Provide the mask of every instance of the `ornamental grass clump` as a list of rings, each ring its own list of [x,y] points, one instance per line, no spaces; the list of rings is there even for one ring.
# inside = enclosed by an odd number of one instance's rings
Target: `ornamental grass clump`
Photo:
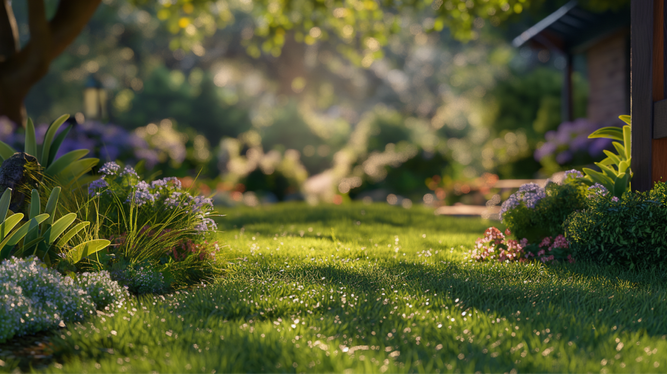
[[[213,278],[220,274],[220,268],[216,261],[214,254],[219,251],[219,246],[214,241],[217,227],[212,218],[213,208],[212,200],[203,196],[192,196],[189,191],[183,188],[178,178],[164,178],[150,182],[142,181],[133,168],[111,162],[105,164],[100,170],[102,177],[89,185],[90,206],[96,211],[100,221],[98,227],[100,236],[110,238],[113,244],[100,257],[101,263],[136,293],[145,293],[150,288],[163,293],[164,288],[142,285],[133,286],[135,277],[123,272],[125,268],[141,264],[145,268],[153,267],[163,275],[166,288],[184,286]]]
[[[633,269],[667,268],[667,188],[665,182],[657,182],[652,190],[645,192],[626,192],[619,198],[598,187],[591,193],[587,208],[573,213],[564,223],[565,232],[577,259],[626,267]]]
[[[0,322],[0,342],[4,342],[16,335],[20,336],[45,330],[61,325],[65,322],[80,321],[85,317],[94,313],[96,305],[86,291],[76,285],[74,279],[63,276],[55,270],[44,267],[36,257],[25,259],[13,258],[0,262]]]
[[[502,204],[500,215],[502,221],[517,238],[526,238],[529,243],[539,243],[546,237],[554,237],[564,234],[563,223],[572,212],[585,209],[587,197],[589,193],[588,186],[581,181],[582,174],[575,170],[566,172],[566,178],[562,184],[548,181],[544,188],[534,183],[524,184]]]

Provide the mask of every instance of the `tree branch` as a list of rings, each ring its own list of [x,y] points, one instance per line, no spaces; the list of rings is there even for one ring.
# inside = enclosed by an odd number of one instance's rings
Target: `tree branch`
[[[52,38],[52,45],[50,49],[50,58],[54,59],[59,55],[71,44],[84,28],[101,2],[101,0],[60,0],[56,13],[50,23]]]
[[[19,37],[17,24],[9,0],[0,0],[2,2],[0,5],[0,62],[7,60],[19,50]]]

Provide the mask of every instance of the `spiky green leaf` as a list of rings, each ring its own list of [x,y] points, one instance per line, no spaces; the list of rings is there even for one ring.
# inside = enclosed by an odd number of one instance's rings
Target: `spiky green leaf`
[[[16,213],[7,218],[0,226],[0,239],[6,238],[16,225],[23,219],[24,215],[21,213]]]
[[[17,151],[12,148],[12,147],[1,141],[0,142],[0,156],[2,160],[3,161],[10,158]]]
[[[620,119],[628,125],[632,126],[631,125],[631,116],[629,115],[620,115],[619,118]]]
[[[598,183],[604,186],[607,190],[612,191],[614,184],[613,180],[604,174],[600,172],[587,168],[583,168],[582,170],[594,183]]]
[[[623,133],[620,127],[605,127],[597,130],[592,133],[588,136],[589,139],[598,138],[604,138],[621,141],[623,140]]]
[[[9,210],[9,206],[11,202],[11,194],[12,190],[11,188],[7,188],[3,193],[1,197],[0,198],[0,222],[4,221],[7,216],[7,214]]]
[[[67,136],[70,131],[72,127],[68,125],[60,134],[58,134],[52,143],[49,150],[48,159],[46,163],[42,165],[44,168],[48,168],[52,164],[56,158],[57,153],[62,143]]]
[[[35,130],[34,125],[32,119],[28,118],[25,133],[25,145],[24,152],[37,158],[37,148]]]
[[[632,143],[631,136],[631,127],[627,125],[623,127],[623,137],[625,149],[625,156],[627,160],[631,160],[631,147]]]
[[[78,245],[68,252],[67,256],[73,264],[78,263],[81,259],[97,252],[105,248],[110,244],[110,240],[101,239],[97,239],[82,243]]]
[[[62,248],[63,247],[79,232],[84,228],[89,225],[90,225],[90,222],[86,221],[79,223],[73,227],[66,233],[60,238],[56,244],[56,247]]]
[[[621,143],[617,142],[613,142],[612,144],[615,148],[617,150],[618,154],[619,157],[622,161],[627,159],[626,157],[626,153],[625,148]]]
[[[64,169],[58,174],[54,176],[54,177],[66,186],[77,180],[92,169],[96,165],[99,163],[99,159],[95,158],[86,158],[74,162]]]
[[[54,121],[49,127],[45,135],[43,143],[43,149],[40,161],[43,166],[47,165],[50,153],[50,150],[52,143],[57,131],[62,125],[69,117],[69,114],[64,114]]]
[[[30,230],[40,224],[48,218],[48,214],[41,214],[20,226],[14,233],[5,238],[1,244],[0,242],[0,248],[5,245],[15,246]]]
[[[57,205],[61,191],[61,187],[57,185],[51,192],[45,208],[45,212],[51,216],[45,222],[46,225],[51,225],[53,222]]]
[[[44,234],[44,237],[46,242],[49,246],[53,244],[58,237],[73,223],[77,216],[77,213],[70,213],[58,219]]]
[[[44,172],[44,174],[53,177],[59,174],[73,163],[88,154],[90,150],[84,149],[80,149],[78,150],[70,151],[56,160],[48,166]]]
[[[612,162],[617,165],[620,164],[621,160],[617,155],[608,150],[605,150],[603,151]]]

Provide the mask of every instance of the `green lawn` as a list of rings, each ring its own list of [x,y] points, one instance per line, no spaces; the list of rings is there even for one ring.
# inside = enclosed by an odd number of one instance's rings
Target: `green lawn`
[[[476,219],[433,216],[433,211],[415,207],[409,210],[385,205],[310,206],[280,204],[259,209],[244,208],[220,209],[227,216],[219,220],[225,260],[229,262],[228,274],[213,285],[169,296],[144,298],[122,310],[57,332],[55,343],[57,362],[48,367],[47,372],[378,372],[667,372],[667,299],[665,275],[657,272],[640,273],[585,264],[553,266],[470,262],[464,255],[491,222]]]

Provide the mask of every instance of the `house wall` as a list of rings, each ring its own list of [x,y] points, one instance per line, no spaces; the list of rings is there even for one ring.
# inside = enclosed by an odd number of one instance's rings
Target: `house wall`
[[[628,34],[626,29],[603,39],[588,49],[586,54],[587,58],[589,81],[589,98],[587,112],[588,119],[595,122],[610,124],[621,124],[617,117],[622,114],[629,114],[629,61]]]

